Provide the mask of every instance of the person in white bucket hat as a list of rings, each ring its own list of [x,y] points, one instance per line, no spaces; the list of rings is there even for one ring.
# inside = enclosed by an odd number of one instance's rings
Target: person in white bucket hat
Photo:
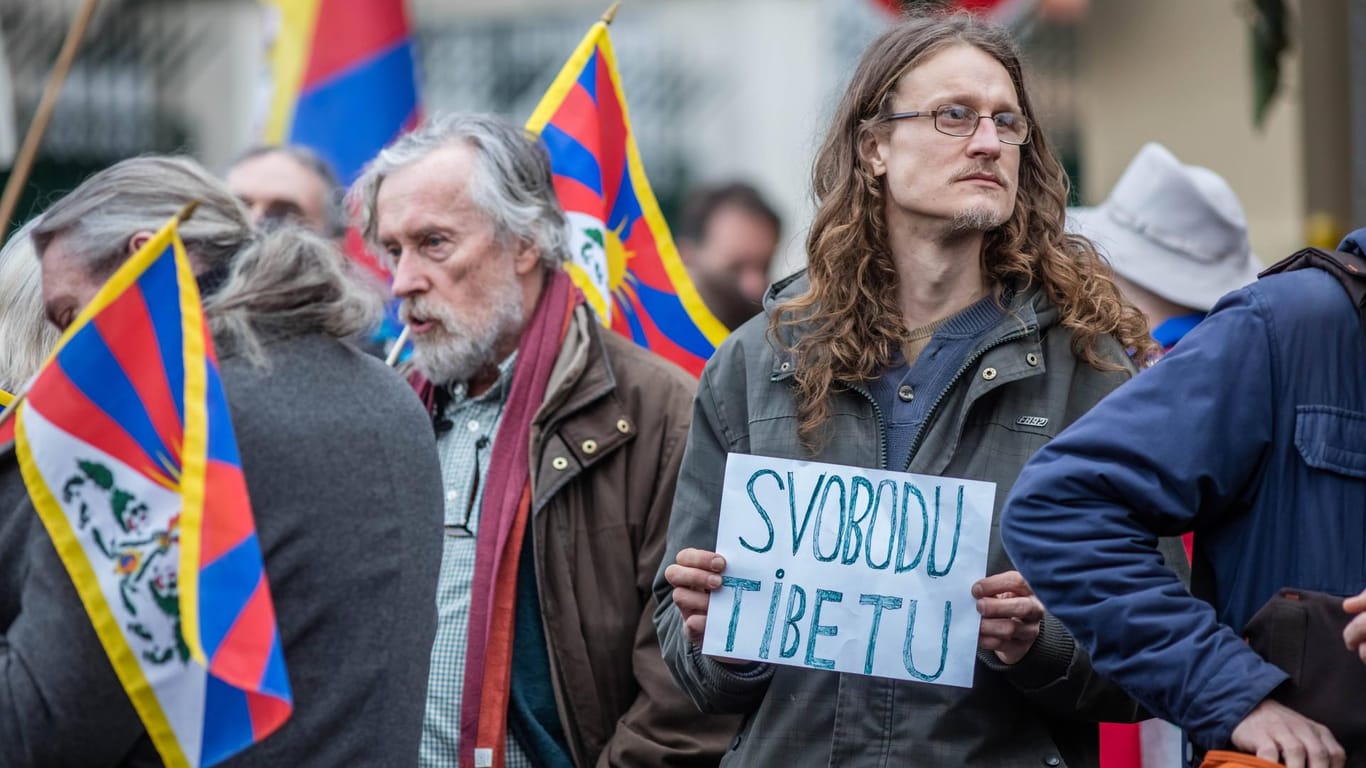
[[[1222,177],[1206,168],[1181,163],[1165,146],[1150,141],[1141,148],[1102,205],[1068,209],[1068,230],[1089,237],[1112,265],[1121,293],[1147,316],[1150,333],[1165,352],[1196,326],[1223,295],[1254,281],[1261,266],[1250,249],[1245,213],[1234,191]],[[1103,724],[1100,731],[1101,767],[1138,763],[1145,765],[1183,764],[1187,760],[1185,739],[1178,727],[1155,719],[1138,725]],[[1178,573],[1188,574],[1187,568],[1177,568]],[[1188,555],[1191,543],[1188,537],[1185,542]]]
[[[1147,143],[1141,148],[1101,206],[1068,208],[1068,230],[1090,238],[1111,263],[1125,296],[1147,315],[1152,335],[1165,350],[1171,347],[1201,320],[1221,296],[1254,281],[1261,267],[1249,244],[1246,217],[1236,194],[1224,179],[1209,169],[1182,163],[1160,143]]]

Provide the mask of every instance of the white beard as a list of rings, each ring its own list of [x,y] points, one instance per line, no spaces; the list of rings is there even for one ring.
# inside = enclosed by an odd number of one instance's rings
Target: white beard
[[[513,274],[509,272],[507,283],[490,287],[487,293],[486,313],[477,327],[469,327],[469,323],[462,324],[451,308],[421,299],[404,302],[400,314],[406,321],[410,314],[415,313],[438,323],[440,327],[415,338],[413,360],[415,367],[430,381],[439,385],[467,381],[481,369],[501,361],[494,359],[501,343],[520,334],[524,319],[521,288]]]

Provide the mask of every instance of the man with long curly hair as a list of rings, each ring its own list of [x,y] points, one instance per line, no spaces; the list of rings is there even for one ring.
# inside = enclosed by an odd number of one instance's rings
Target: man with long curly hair
[[[747,716],[723,764],[751,766],[902,765],[1022,767],[1096,764],[1096,719],[1130,719],[1137,714],[1131,701],[1092,672],[1088,657],[1043,607],[1003,553],[993,525],[986,577],[972,587],[982,619],[973,687],[952,688],[785,666],[724,661],[700,653],[710,591],[720,587],[725,560],[713,552],[728,451],[994,482],[996,514],[1025,460],[1048,440],[1134,373],[1130,358],[1155,351],[1138,310],[1121,300],[1107,267],[1087,240],[1063,232],[1068,181],[1035,120],[1016,48],[1006,32],[968,16],[913,18],[881,35],[866,51],[815,160],[813,184],[819,207],[808,240],[808,270],[774,285],[766,298],[766,319],[751,321],[728,339],[703,372],[670,525],[668,551],[654,588],[660,604],[655,620],[667,664],[701,709]]]

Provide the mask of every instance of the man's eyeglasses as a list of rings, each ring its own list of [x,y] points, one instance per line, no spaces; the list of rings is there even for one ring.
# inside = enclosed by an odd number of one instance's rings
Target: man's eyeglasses
[[[884,120],[893,120],[922,117],[933,117],[935,130],[947,135],[957,137],[969,137],[974,135],[982,119],[992,120],[999,139],[1003,143],[1014,145],[1023,145],[1028,143],[1031,135],[1029,122],[1021,115],[1011,112],[1002,112],[991,115],[979,115],[976,111],[961,105],[947,104],[930,111],[913,111],[894,113],[884,116]]]
[[[487,437],[480,437],[475,444],[475,454],[473,462],[473,475],[470,485],[466,508],[463,521],[459,523],[445,523],[445,532],[448,537],[460,539],[475,538],[476,534],[469,525],[475,511],[476,503],[479,498],[480,485],[482,481],[480,469],[481,452],[488,446],[490,441]]]

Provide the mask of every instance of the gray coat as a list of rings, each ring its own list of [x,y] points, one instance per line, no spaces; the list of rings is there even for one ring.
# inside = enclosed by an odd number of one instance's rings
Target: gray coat
[[[1131,720],[1139,714],[1133,702],[1093,672],[1088,657],[1050,614],[1030,654],[1013,667],[1002,666],[990,652],[981,653],[971,690],[771,665],[745,676],[703,655],[689,641],[662,570],[654,586],[660,605],[655,617],[665,659],[678,682],[704,711],[744,714],[747,718],[722,764],[736,766],[979,766],[995,768],[1096,765],[1096,728],[1085,719]],[[996,482],[996,516],[1026,458],[1131,375],[1133,369],[1116,340],[1103,338],[1098,352],[1118,369],[1103,373],[1079,361],[1071,352],[1072,334],[1057,325],[1058,312],[1038,289],[1015,296],[1001,322],[969,356],[932,414],[912,454],[909,472]],[[791,358],[767,340],[768,318],[761,316],[742,327],[724,343],[703,372],[671,519],[666,564],[684,547],[714,549],[726,453],[735,452],[789,458],[807,458],[798,446]],[[863,467],[886,465],[882,421],[868,393],[853,389],[836,394],[829,439],[814,460]],[[1011,570],[993,521],[988,557],[988,574]],[[773,286],[765,305],[802,293],[808,286],[803,274]]]
[[[436,622],[435,588],[439,566],[442,506],[440,474],[430,424],[413,392],[382,364],[333,339],[310,335],[268,342],[268,369],[229,356],[221,366],[275,607],[294,698],[294,713],[279,731],[223,766],[416,766],[430,651]],[[161,765],[113,672],[51,542],[35,516],[26,547],[18,614],[0,632],[0,766],[152,766]],[[36,515],[27,501],[16,509],[0,510],[0,531],[7,515]],[[0,578],[21,572],[6,566]]]

